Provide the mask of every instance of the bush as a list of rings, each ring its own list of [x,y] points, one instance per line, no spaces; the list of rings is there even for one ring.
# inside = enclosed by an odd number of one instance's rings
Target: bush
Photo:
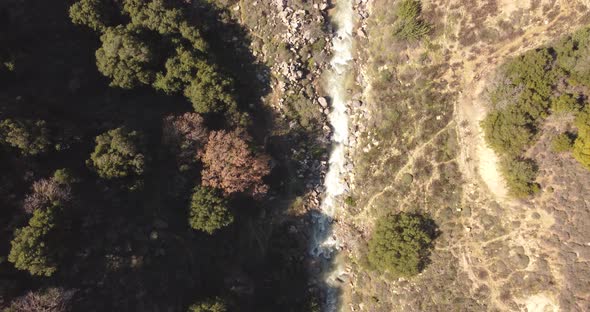
[[[551,144],[552,148],[553,151],[558,153],[570,151],[572,150],[574,141],[569,133],[562,133],[557,136],[553,139]]]
[[[395,13],[397,17],[394,28],[394,36],[402,40],[414,41],[422,38],[430,32],[431,26],[425,22],[420,18],[421,10],[421,5],[420,1],[412,0],[402,0],[397,6]]]
[[[25,155],[37,155],[49,150],[51,144],[49,136],[49,131],[46,125],[46,122],[41,120],[23,120],[5,119],[0,122],[0,143],[17,148]]]
[[[344,201],[347,206],[354,207],[356,206],[356,201],[353,196],[347,196]]]
[[[234,221],[233,216],[227,209],[228,201],[222,197],[222,193],[215,189],[207,187],[197,187],[194,191],[191,202],[189,222],[192,228],[198,230],[203,231],[209,234],[213,234],[217,230],[229,225]]]
[[[61,207],[57,206],[53,206],[46,209],[38,209],[34,211],[28,226],[16,230],[14,239],[11,242],[11,249],[8,258],[9,261],[13,263],[17,269],[29,271],[31,275],[51,276],[57,269],[56,255],[58,251],[54,245],[56,237],[52,237],[55,232],[56,223]]]
[[[368,258],[369,264],[380,271],[387,272],[399,277],[410,277],[419,273],[426,265],[435,234],[434,222],[420,215],[407,213],[398,213],[378,220],[372,236],[369,241]]]
[[[524,197],[535,194],[539,191],[539,185],[533,181],[536,179],[538,170],[537,166],[533,160],[529,159],[504,157],[500,162],[500,169],[506,181],[508,189],[510,194],[516,197]]]
[[[199,303],[194,304],[189,307],[188,312],[226,312],[227,310],[226,304],[220,299],[219,298],[215,298],[215,299],[206,300],[206,301]]]
[[[144,158],[142,136],[136,131],[130,131],[123,127],[120,127],[109,131],[100,135],[96,138],[96,146],[87,163],[91,169],[95,170],[100,177],[107,179],[121,178],[135,175],[138,176],[142,174],[144,169]]]

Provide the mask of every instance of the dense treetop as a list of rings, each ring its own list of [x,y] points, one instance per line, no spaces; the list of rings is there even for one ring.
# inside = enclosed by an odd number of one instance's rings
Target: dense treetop
[[[132,175],[139,176],[143,173],[145,161],[143,139],[139,132],[135,131],[131,131],[124,127],[120,127],[108,131],[96,137],[96,146],[88,161],[88,165],[101,177],[107,179],[120,178],[127,177]]]
[[[378,270],[391,273],[395,276],[404,277],[410,277],[419,273],[424,267],[428,259],[435,233],[434,225],[432,221],[420,215],[407,213],[400,213],[387,216],[378,220],[369,242],[368,259],[371,266]]]

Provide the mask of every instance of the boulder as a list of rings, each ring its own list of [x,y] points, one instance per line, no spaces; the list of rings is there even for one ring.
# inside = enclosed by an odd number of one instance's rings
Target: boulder
[[[328,107],[328,103],[326,99],[327,98],[321,97],[319,97],[318,100],[319,104],[324,108],[327,108]]]

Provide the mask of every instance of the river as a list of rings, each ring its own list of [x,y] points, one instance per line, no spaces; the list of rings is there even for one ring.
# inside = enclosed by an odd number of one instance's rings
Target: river
[[[345,151],[348,139],[348,118],[347,105],[348,97],[346,85],[352,59],[352,36],[354,21],[354,13],[351,0],[339,0],[335,3],[335,7],[331,13],[331,21],[336,30],[332,43],[333,49],[332,58],[330,62],[331,68],[325,73],[324,88],[331,101],[331,112],[328,117],[333,130],[332,137],[332,146],[329,159],[329,167],[324,181],[325,191],[321,206],[321,214],[315,218],[314,241],[312,248],[312,254],[324,262],[322,266],[325,281],[327,285],[326,294],[326,300],[323,306],[326,312],[339,311],[338,300],[338,286],[337,277],[342,271],[341,265],[334,262],[334,256],[339,244],[338,239],[332,233],[331,224],[338,209],[342,204],[342,196],[346,189],[343,179],[346,164]]]

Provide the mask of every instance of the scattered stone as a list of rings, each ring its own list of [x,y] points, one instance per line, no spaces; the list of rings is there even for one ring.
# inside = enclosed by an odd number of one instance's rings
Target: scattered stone
[[[324,108],[328,107],[328,103],[326,99],[327,98],[321,97],[319,97],[318,100],[319,104]]]

